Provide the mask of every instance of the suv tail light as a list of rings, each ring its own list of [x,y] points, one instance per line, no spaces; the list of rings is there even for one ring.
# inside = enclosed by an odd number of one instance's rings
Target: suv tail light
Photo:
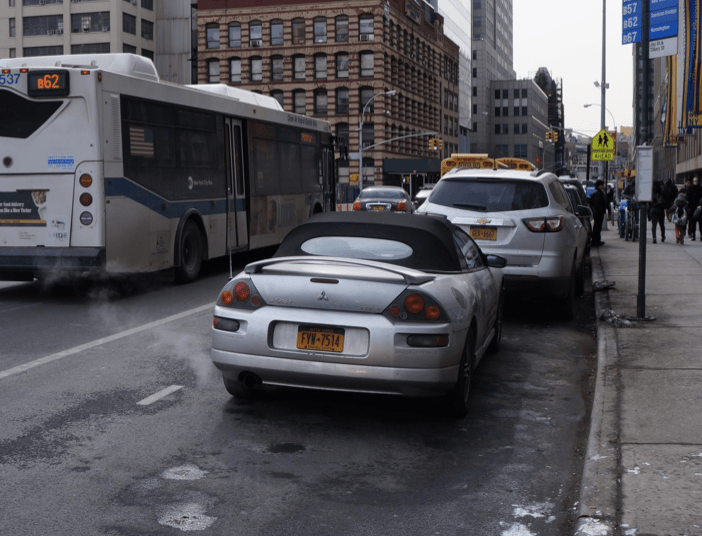
[[[540,218],[526,218],[522,220],[528,229],[533,232],[557,232],[563,229],[565,224],[565,219],[561,215],[560,217]]]

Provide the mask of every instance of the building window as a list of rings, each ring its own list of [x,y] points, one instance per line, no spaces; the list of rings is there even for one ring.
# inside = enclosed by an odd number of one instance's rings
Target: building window
[[[270,28],[271,34],[271,46],[282,46],[284,43],[284,29],[283,22],[279,20],[271,22]]]
[[[359,104],[361,112],[366,111],[370,113],[374,113],[374,101],[371,100],[374,94],[374,89],[371,87],[364,87],[359,90]],[[366,105],[370,102],[367,109],[366,110]]]
[[[472,78],[477,78],[477,68],[473,68],[472,71]]]
[[[528,115],[527,111],[527,107],[525,106],[523,106],[522,109],[522,116],[526,116]]]
[[[298,114],[305,115],[306,113],[305,90],[295,90],[293,93],[293,111]]]
[[[250,80],[253,82],[262,82],[262,59],[259,55],[254,57],[250,58]]]
[[[136,35],[136,16],[130,15],[126,13],[123,13],[123,31],[132,35]]]
[[[271,59],[271,79],[274,81],[284,81],[284,60],[282,56],[273,56]]]
[[[336,123],[336,134],[339,139],[341,145],[341,140],[344,140],[344,144],[348,149],[349,145],[349,123]]]
[[[150,50],[142,48],[142,56],[154,61],[154,52]]]
[[[336,91],[336,114],[349,114],[349,92],[348,88],[338,88]]]
[[[71,54],[104,54],[110,52],[110,43],[88,43],[84,44],[71,45]]]
[[[528,124],[526,123],[522,123],[521,126],[521,133],[523,134],[527,134],[528,132]]]
[[[499,100],[501,98],[501,94],[500,90],[495,90],[495,100]]]
[[[374,41],[373,14],[364,14],[359,17],[359,39],[362,41]]]
[[[137,48],[134,46],[126,44],[123,44],[123,53],[136,54],[137,52]]]
[[[10,48],[9,51],[9,57],[11,58],[15,58],[16,56],[16,49],[14,48]]]
[[[474,16],[473,19],[473,27],[478,28],[481,26],[481,17],[479,16]]]
[[[141,0],[141,7],[148,10],[152,11],[154,10],[153,5],[153,0]]]
[[[522,89],[521,93],[521,97],[524,99],[528,98],[527,97],[527,89]]]
[[[272,91],[271,92],[271,96],[277,100],[281,107],[282,108],[284,108],[284,92],[281,90],[274,90]]]
[[[517,158],[528,158],[527,144],[515,144],[514,147],[514,157]]]
[[[326,18],[322,17],[318,17],[313,20],[314,43],[327,43],[327,23]]]
[[[360,53],[360,77],[372,77],[374,73],[374,57],[373,52],[365,51]]]
[[[207,67],[208,77],[207,79],[208,83],[220,83],[220,70],[219,59],[214,60],[209,60],[207,63]]]
[[[502,98],[504,99],[508,99],[508,89],[504,89],[503,91],[502,89]]]
[[[52,35],[58,33],[63,33],[63,15],[48,15],[50,16],[27,17],[23,17],[23,36],[38,35]],[[16,20],[14,17],[10,19],[10,36],[14,38]]]
[[[478,91],[478,90],[477,86],[473,86],[472,89],[472,96],[477,97]]]
[[[315,79],[327,79],[327,58],[326,54],[319,54],[314,57],[315,71]]]
[[[472,112],[474,115],[478,113],[477,110],[477,104],[473,104],[472,107]]]
[[[502,134],[509,134],[509,124],[502,124]]]
[[[228,25],[228,34],[229,48],[241,48],[241,26],[239,22],[235,22]],[[208,29],[208,48],[212,48],[209,45],[209,27]],[[219,38],[217,34],[216,41],[219,44]]]
[[[495,146],[496,150],[496,157],[498,158],[505,157],[509,156],[508,151],[508,147],[510,147],[506,144],[498,144]]]
[[[110,30],[110,12],[95,12],[93,13],[84,13],[71,15],[71,33],[108,31]]]
[[[14,7],[15,5],[15,0],[9,0],[9,7]]]
[[[143,19],[141,21],[141,37],[148,40],[153,40],[154,36],[154,23]],[[217,35],[219,40],[219,28],[217,28]],[[217,47],[219,49],[219,41]]]
[[[373,123],[364,123],[362,129],[362,147],[365,148],[375,144],[374,137],[375,129]]]
[[[233,58],[229,60],[230,76],[230,82],[241,83],[241,58]]]
[[[336,78],[349,78],[349,58],[347,53],[341,53],[336,55]]]
[[[515,106],[514,109],[514,116],[519,116],[520,112],[520,108],[519,106]]]
[[[262,46],[262,23],[259,21],[253,21],[249,23],[249,46],[254,47],[258,47]]]
[[[501,108],[499,107],[495,107],[494,113],[495,117],[500,117],[501,115]]]
[[[502,107],[503,117],[508,117],[508,106]]]
[[[63,46],[43,46],[39,47],[23,47],[23,56],[26,57],[40,56],[57,55],[63,55]]]
[[[314,111],[315,115],[327,115],[328,111],[328,106],[327,93],[326,89],[316,89],[314,95]]]
[[[496,124],[494,128],[494,133],[499,135],[500,133],[501,135],[501,126],[498,124]]]
[[[14,18],[10,18],[9,21],[9,36],[12,37],[16,37],[16,19]]]
[[[305,80],[305,57],[301,55],[293,56],[293,78],[297,80]]]
[[[348,16],[343,15],[336,17],[335,22],[335,38],[336,42],[348,42],[349,33],[348,32]]]
[[[298,19],[300,18],[292,20],[292,34],[293,44],[305,44],[305,23],[304,19]]]

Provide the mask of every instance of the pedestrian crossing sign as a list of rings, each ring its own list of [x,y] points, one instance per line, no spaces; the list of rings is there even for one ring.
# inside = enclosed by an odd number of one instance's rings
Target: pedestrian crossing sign
[[[604,129],[603,129],[591,139],[591,160],[598,161],[614,161],[615,141],[611,134]]]

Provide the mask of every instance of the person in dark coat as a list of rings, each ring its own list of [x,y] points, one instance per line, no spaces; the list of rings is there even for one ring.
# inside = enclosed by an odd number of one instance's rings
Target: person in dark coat
[[[691,216],[695,209],[699,206],[702,199],[702,186],[699,185],[699,179],[695,176],[687,190],[687,196],[688,206],[691,213],[688,222],[688,232],[689,236],[692,241],[696,241],[696,228],[698,224]],[[702,223],[700,224],[701,230],[701,241],[702,239]]]
[[[601,180],[597,180],[595,184],[595,189],[590,198],[590,203],[593,214],[594,223],[593,221],[592,240],[591,245],[596,247],[604,245],[604,243],[601,239],[601,232],[603,221],[607,208],[607,202],[605,194],[603,190],[604,186],[604,182]]]
[[[689,220],[689,214],[688,203],[686,199],[686,192],[681,191],[671,207],[669,208],[667,212],[672,218],[675,224],[676,236],[676,243],[683,245],[688,223],[686,221],[683,226],[678,224],[677,218],[683,215],[687,216]]]
[[[663,191],[663,195],[665,200],[666,206],[665,208],[666,210],[670,208],[678,195],[678,189],[673,182],[672,179],[668,179],[665,184]]]
[[[661,236],[661,242],[665,242],[665,218],[666,204],[663,187],[661,181],[655,181],[653,186],[652,199],[653,199],[650,205],[650,219],[652,223],[652,242],[657,244],[657,226],[660,226]]]

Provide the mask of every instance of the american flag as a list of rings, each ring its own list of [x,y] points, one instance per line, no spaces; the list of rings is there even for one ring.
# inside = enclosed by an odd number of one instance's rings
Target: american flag
[[[130,126],[130,153],[132,156],[153,157],[155,156],[154,152],[153,133],[152,129],[139,126]]]

